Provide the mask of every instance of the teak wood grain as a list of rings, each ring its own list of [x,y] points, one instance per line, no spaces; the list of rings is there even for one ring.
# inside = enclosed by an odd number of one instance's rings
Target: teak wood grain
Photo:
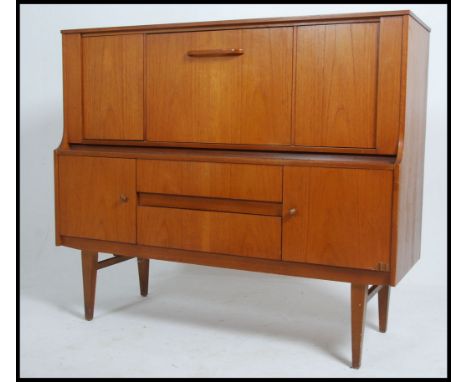
[[[137,160],[137,191],[142,192],[193,196],[212,197],[276,202],[282,200],[282,167],[276,166],[233,164],[202,162],[148,160]]]
[[[390,286],[385,284],[378,293],[378,299],[379,321],[379,331],[383,333],[387,332],[388,316],[389,307],[390,299]]]
[[[205,197],[182,196],[174,195],[157,194],[147,193],[138,193],[138,205],[142,206],[169,207],[186,209],[210,211],[243,213],[248,214],[272,216],[282,216],[282,203],[252,201],[232,199]]]
[[[359,23],[355,24],[323,25],[298,27],[297,44],[296,100],[295,119],[295,143],[304,146],[322,146],[376,148],[376,122],[375,124],[378,57],[378,23]]]
[[[389,265],[390,257],[391,201],[392,191],[392,171],[315,168],[302,168],[289,166],[284,168],[284,196],[283,245],[283,260],[377,270],[380,262]],[[294,208],[296,212],[295,216],[288,216],[288,212]]]
[[[82,250],[81,258],[82,260],[82,266],[83,288],[84,300],[85,320],[93,320],[95,299],[96,287],[97,266],[98,260],[98,253],[93,251],[88,251]]]
[[[251,144],[261,143],[268,144],[290,144],[290,127],[292,72],[292,28],[275,28],[270,29],[235,30],[188,33],[156,34],[147,36],[146,54],[147,140],[152,141]],[[243,51],[242,56],[217,56],[191,57],[187,53],[191,51],[217,49],[238,49]]]
[[[136,242],[136,219],[135,160],[128,159],[83,157],[59,156],[59,192],[60,214],[60,235],[65,235],[115,241],[130,242]],[[125,201],[120,200],[122,196],[127,197]]]
[[[339,155],[334,154],[312,153],[268,152],[200,149],[170,148],[160,148],[117,146],[70,145],[67,149],[60,148],[56,150],[58,154],[66,156],[85,156],[108,157],[117,157],[137,159],[180,161],[224,163],[243,164],[266,165],[274,166],[289,165],[311,167],[365,168],[370,169],[383,169],[394,170],[395,157],[381,156]]]
[[[82,127],[83,123],[82,110],[82,82],[81,59],[81,34],[67,34],[62,37],[62,53],[63,75],[63,92],[64,136],[61,144],[66,144],[74,142],[81,142],[82,138]]]
[[[420,257],[429,28],[408,10],[353,14],[86,29],[63,31],[64,126],[62,141],[54,153],[56,224],[56,244],[81,249],[86,320],[93,317],[97,271],[136,256],[142,297],[148,293],[149,259],[153,259],[339,281],[351,283],[352,367],[360,367],[367,300],[378,294],[379,331],[387,331],[390,286],[396,285]],[[117,255],[98,263],[98,252]]]
[[[138,257],[137,262],[139,277],[140,292],[141,296],[145,297],[148,293],[149,271],[149,259],[139,258]]]
[[[429,37],[429,33],[411,18],[406,18],[408,36],[406,49],[408,57],[405,73],[406,91],[404,101],[404,119],[400,137],[400,150],[398,155],[395,176],[398,180],[394,185],[394,211],[393,215],[394,227],[394,241],[392,251],[392,285],[396,285],[420,258],[421,246],[422,212],[424,171],[425,133],[426,121]]]
[[[63,245],[75,248],[108,253],[114,252],[119,255],[126,256],[139,256],[143,258],[163,260],[202,265],[236,269],[249,271],[288,275],[346,282],[381,284],[387,284],[389,279],[389,272],[346,268],[293,262],[233,255],[228,255],[184,250],[115,242],[63,236]]]
[[[281,218],[275,217],[244,214],[157,207],[138,207],[138,244],[197,251],[275,259],[281,260]]]
[[[380,153],[385,154],[397,154],[397,148],[399,127],[401,90],[401,81],[403,26],[403,17],[383,17],[380,22],[379,39],[379,59],[378,84],[376,126],[376,142]]]
[[[143,139],[143,35],[124,35],[118,36],[87,37],[82,39],[83,49],[83,97],[84,119],[84,138],[91,139],[110,139],[139,140]]]
[[[313,15],[289,17],[267,18],[258,18],[231,20],[223,20],[202,22],[177,23],[128,26],[93,28],[72,29],[62,30],[62,34],[73,33],[97,33],[95,34],[111,33],[146,32],[153,33],[162,30],[164,31],[169,30],[176,31],[182,29],[192,28],[198,30],[203,30],[207,28],[232,28],[259,27],[288,24],[298,24],[312,22],[323,23],[328,21],[337,22],[345,22],[372,19],[384,17],[408,15],[416,21],[428,31],[430,32],[430,28],[410,10],[398,10],[394,11],[365,12],[359,13],[347,13],[320,15]]]
[[[359,284],[351,283],[351,322],[352,344],[352,367],[356,369],[360,368],[362,355],[362,346],[364,334],[366,309],[367,307],[367,294],[368,290],[366,284]]]

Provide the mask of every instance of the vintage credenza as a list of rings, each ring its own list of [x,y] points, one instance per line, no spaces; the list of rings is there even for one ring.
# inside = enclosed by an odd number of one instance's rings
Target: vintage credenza
[[[408,10],[387,12],[69,30],[62,31],[63,53],[64,130],[62,142],[54,152],[55,172],[56,244],[81,250],[86,320],[93,318],[97,270],[133,257],[137,258],[141,293],[144,297],[148,290],[149,259],[155,259],[347,282],[351,283],[352,367],[359,368],[367,300],[378,294],[380,332],[386,332],[390,286],[395,286],[420,258],[420,248],[429,28]],[[115,255],[99,262],[98,252]]]

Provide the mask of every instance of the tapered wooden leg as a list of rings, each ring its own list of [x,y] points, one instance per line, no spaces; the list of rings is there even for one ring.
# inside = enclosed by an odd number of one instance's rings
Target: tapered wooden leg
[[[98,260],[98,252],[81,251],[82,261],[83,286],[84,296],[84,300],[85,316],[86,320],[93,320],[95,299],[96,283],[97,268]]]
[[[367,302],[367,296],[368,292],[367,285],[357,284],[351,284],[351,309],[352,343],[352,367],[356,369],[360,367],[362,350],[362,344],[364,332],[366,308]]]
[[[149,259],[137,258],[139,276],[140,290],[141,296],[147,296],[148,292],[149,269]]]
[[[379,320],[379,332],[385,333],[387,329],[388,315],[390,295],[390,286],[386,285],[378,292],[378,298]]]

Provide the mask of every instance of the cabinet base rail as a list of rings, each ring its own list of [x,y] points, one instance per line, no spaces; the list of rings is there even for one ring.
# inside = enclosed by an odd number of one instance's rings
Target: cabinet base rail
[[[379,331],[383,333],[387,330],[388,313],[390,289],[390,285],[373,285],[370,287],[366,284],[355,283],[351,282],[351,323],[352,345],[352,368],[359,369],[361,362],[362,350],[367,302],[378,294]],[[94,313],[97,270],[128,260],[135,257],[132,257],[115,255],[111,258],[102,261],[98,261],[98,252],[83,250],[81,251],[82,263],[83,284],[84,298],[84,308],[86,320],[92,320]],[[137,258],[137,262],[139,277],[140,291],[141,296],[148,296],[149,262],[150,258]]]

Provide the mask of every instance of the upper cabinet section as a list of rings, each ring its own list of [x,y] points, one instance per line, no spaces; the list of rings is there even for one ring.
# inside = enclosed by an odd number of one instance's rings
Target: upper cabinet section
[[[85,139],[143,140],[143,105],[143,59],[144,37],[140,34],[135,35],[126,35],[87,37],[82,39],[83,107],[83,135]]]
[[[146,44],[146,71],[147,137],[148,141],[242,144],[273,144],[282,145],[291,143],[291,106],[293,47],[293,28],[263,28],[249,29],[147,35]]]
[[[400,133],[404,129],[407,43],[409,13],[370,14],[341,17],[270,20],[192,24],[64,32],[63,39],[65,143],[108,144],[130,142],[134,145],[200,147],[261,150],[333,152],[396,155]]]

